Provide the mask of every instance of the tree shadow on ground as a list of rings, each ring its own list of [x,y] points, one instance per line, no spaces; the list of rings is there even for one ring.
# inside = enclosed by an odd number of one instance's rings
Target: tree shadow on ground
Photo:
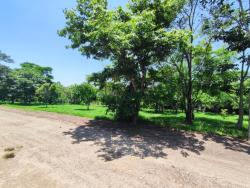
[[[242,139],[247,137],[248,130],[245,128],[239,129],[235,128],[235,122],[229,121],[225,119],[224,120],[220,120],[202,117],[197,117],[195,120],[193,125],[188,125],[188,126],[184,124],[184,119],[181,117],[159,117],[155,118],[151,118],[148,122],[149,123],[153,123],[157,125],[168,126],[174,127],[178,130],[193,131],[203,132],[203,140],[206,141],[210,140],[223,145],[225,149],[229,149],[234,151],[246,153],[246,154],[250,155],[250,144]],[[223,135],[227,135],[234,136],[235,138],[224,136],[218,135],[219,133]]]
[[[183,117],[173,116],[161,116],[159,117],[150,117],[149,119],[145,119],[141,118],[144,123],[151,124],[155,124],[156,126],[167,127],[169,126],[178,130],[193,131],[201,132],[204,133],[224,135],[232,136],[232,137],[244,139],[247,138],[247,134],[248,132],[247,128],[237,129],[235,126],[235,122],[229,121],[226,119],[220,119],[222,120],[217,119],[202,117],[196,117],[194,122],[193,125],[189,125],[187,126]]]
[[[80,126],[73,130],[68,131],[63,133],[65,135],[69,135],[73,140],[72,144],[77,144],[83,142],[92,142],[101,148],[97,151],[99,157],[106,161],[110,161],[121,158],[127,156],[133,156],[141,158],[151,157],[158,158],[163,158],[167,157],[167,149],[179,150],[183,157],[187,157],[189,151],[198,155],[204,150],[204,141],[199,140],[195,135],[191,133],[187,133],[179,131],[175,131],[171,129],[152,126],[140,126],[134,127],[131,125],[100,120],[92,120],[86,125]]]
[[[246,141],[233,138],[227,137],[222,137],[217,135],[207,134],[208,135],[203,135],[203,140],[206,141],[210,140],[220,144],[224,144],[222,145],[227,149],[239,152],[242,152],[247,154],[250,155],[250,144],[247,142]]]

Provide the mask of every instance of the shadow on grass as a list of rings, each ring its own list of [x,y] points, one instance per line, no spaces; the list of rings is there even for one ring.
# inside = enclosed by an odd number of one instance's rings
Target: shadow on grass
[[[115,120],[111,117],[105,116],[97,116],[96,115],[95,120],[102,120],[113,121]]]
[[[212,134],[232,136],[233,137],[242,139],[247,138],[247,134],[248,130],[246,128],[238,129],[235,128],[235,123],[231,121],[226,120],[221,120],[209,118],[201,117],[197,117],[194,122],[193,125],[187,125],[184,123],[184,119],[183,117],[171,116],[162,116],[158,117],[151,117],[147,119],[141,117],[142,121],[148,124],[153,124],[164,127],[167,126],[174,128],[178,130],[195,131]]]
[[[235,122],[229,121],[225,119],[221,120],[202,117],[197,117],[195,120],[193,125],[185,125],[183,117],[171,117],[163,116],[161,117],[153,117],[145,120],[145,118],[143,121],[148,124],[153,124],[164,127],[168,126],[177,129],[177,130],[194,131],[205,133],[203,136],[204,141],[205,140],[211,140],[213,141],[224,145],[225,149],[230,149],[235,151],[244,152],[248,154],[250,154],[250,144],[241,139],[243,139],[247,138],[248,131],[247,128],[237,129],[235,127]],[[235,138],[226,137],[224,136],[230,136]]]
[[[185,157],[189,156],[188,152],[194,153],[198,155],[204,150],[204,141],[201,141],[195,137],[195,135],[191,133],[186,133],[178,131],[174,131],[168,128],[164,128],[152,126],[136,126],[136,127],[127,124],[101,120],[93,120],[88,123],[88,125],[80,126],[73,130],[68,131],[63,133],[65,135],[69,135],[73,139],[72,144],[78,144],[82,142],[94,142],[94,144],[100,146],[100,148],[97,152],[99,157],[106,161],[110,161],[121,158],[127,156],[133,156],[141,158],[151,157],[158,158],[163,158],[167,157],[167,153],[166,149],[170,148],[176,150],[180,150],[180,153]]]
[[[84,111],[88,112],[89,110],[89,112],[95,110],[93,109],[86,109],[82,108],[84,109],[73,109],[76,111]]]

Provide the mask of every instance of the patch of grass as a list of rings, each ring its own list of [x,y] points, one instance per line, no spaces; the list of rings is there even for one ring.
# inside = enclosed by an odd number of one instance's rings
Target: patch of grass
[[[5,148],[4,151],[6,152],[10,152],[15,150],[15,148],[13,147],[7,147],[9,148]]]
[[[10,159],[15,157],[15,153],[14,152],[10,152],[3,155],[4,160],[5,159]]]
[[[53,112],[62,114],[66,114],[71,115],[83,117],[95,119],[95,118],[104,117],[104,118],[112,120],[113,118],[112,114],[110,113],[106,114],[107,107],[99,105],[94,105],[90,106],[90,110],[87,110],[87,107],[86,107],[82,105],[72,105],[68,104],[58,105],[48,105],[46,109],[44,105],[37,105],[31,104],[33,105],[12,104],[7,104],[2,106],[4,106],[30,111],[38,111]]]
[[[244,124],[243,128],[239,130],[235,128],[238,116],[236,115],[224,115],[209,113],[203,113],[199,112],[195,113],[195,120],[193,125],[186,125],[184,122],[185,118],[185,114],[180,112],[176,114],[172,112],[156,113],[149,109],[143,109],[140,113],[140,120],[144,123],[148,123],[153,124],[157,126],[168,126],[179,130],[194,131],[204,133],[210,133],[219,135],[235,137],[240,138],[247,138],[248,118],[246,115],[244,118]],[[97,105],[92,105],[88,111],[84,105],[71,105],[67,104],[63,105],[50,105],[46,108],[44,108],[44,105],[38,105],[34,104],[30,105],[13,104],[4,104],[4,106],[31,111],[39,111],[54,112],[58,113],[90,118],[93,119],[97,119],[114,120],[112,113],[105,114],[107,109],[105,106]]]
[[[164,126],[169,126],[178,130],[195,131],[195,132],[215,134],[223,136],[229,136],[242,139],[247,138],[248,126],[248,120],[247,116],[244,117],[244,121],[243,128],[239,130],[235,128],[235,125],[237,121],[238,116],[236,115],[231,115],[223,116],[219,114],[207,113],[203,113],[199,112],[195,113],[195,119],[193,123],[193,125],[186,125],[185,122],[185,114],[183,113],[179,113],[177,114],[169,112],[161,114],[153,113],[146,111],[141,111],[140,114],[141,120],[147,123],[152,123],[159,126],[166,127]]]

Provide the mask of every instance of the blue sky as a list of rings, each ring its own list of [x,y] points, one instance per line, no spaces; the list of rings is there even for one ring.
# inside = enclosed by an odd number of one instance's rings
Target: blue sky
[[[10,55],[17,62],[11,66],[12,68],[17,67],[20,63],[28,61],[44,66],[49,66],[53,68],[53,74],[55,78],[55,81],[60,81],[62,84],[67,85],[83,82],[88,74],[102,70],[108,62],[100,62],[81,56],[77,50],[66,49],[65,45],[69,44],[69,40],[59,37],[57,34],[57,30],[63,27],[65,22],[64,16],[62,11],[66,8],[71,8],[75,6],[75,0],[6,0],[1,2],[0,19],[1,28],[0,31],[0,50]],[[127,0],[109,0],[109,7],[114,8],[120,5],[124,6]]]

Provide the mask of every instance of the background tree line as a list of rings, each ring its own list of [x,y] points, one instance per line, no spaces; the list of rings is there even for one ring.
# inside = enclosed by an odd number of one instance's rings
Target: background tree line
[[[20,63],[20,68],[12,69],[6,65],[0,64],[0,101],[4,102],[28,104],[34,103],[51,104],[61,104],[65,103],[78,104],[85,104],[89,108],[90,103],[96,100],[96,89],[91,85],[87,83],[65,87],[61,83],[53,81],[52,68],[48,67],[44,67],[37,65],[33,63],[26,62],[21,64]]]
[[[104,72],[91,74],[88,78],[89,83],[77,84],[66,87],[59,83],[53,81],[52,68],[48,67],[44,67],[31,63],[21,63],[20,68],[11,69],[6,65],[0,64],[0,100],[12,103],[16,102],[26,104],[36,103],[51,104],[61,104],[65,103],[76,104],[85,104],[88,108],[91,102],[101,103],[108,106],[110,111],[115,111],[126,89],[126,85],[118,81],[117,82],[100,80],[102,77],[105,78]],[[238,96],[237,92],[239,85],[239,79],[240,72],[234,64],[235,53],[232,53],[223,48],[209,53],[214,63],[200,64],[200,59],[196,64],[196,70],[194,76],[194,99],[195,109],[199,111],[219,113],[223,110],[227,110],[230,114],[238,112]],[[178,111],[185,111],[185,103],[182,94],[182,90],[183,84],[179,77],[179,74],[175,65],[167,62],[160,64],[149,72],[146,80],[148,84],[145,94],[141,102],[141,107],[154,109],[158,113],[162,113],[167,110]],[[244,100],[247,101],[248,97],[247,89],[244,92]],[[245,101],[244,111],[247,112],[248,107]],[[245,85],[248,89],[250,83],[246,81]],[[105,73],[108,74],[108,68]]]

